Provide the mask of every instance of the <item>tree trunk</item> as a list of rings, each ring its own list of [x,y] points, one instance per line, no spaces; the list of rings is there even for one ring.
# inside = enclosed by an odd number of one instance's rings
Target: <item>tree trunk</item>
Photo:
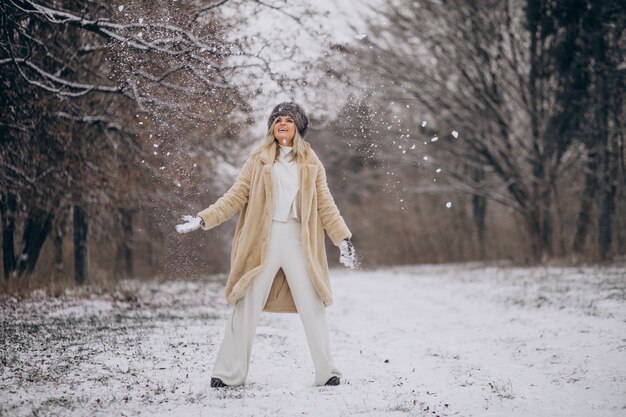
[[[73,211],[74,248],[74,256],[75,278],[76,283],[83,284],[88,278],[89,257],[87,241],[88,229],[87,216],[85,210],[79,206],[74,206]]]
[[[615,198],[617,190],[617,159],[609,143],[604,152],[605,153],[602,170],[603,172],[600,190],[598,225],[598,242],[601,258],[606,259],[610,258],[611,252],[611,246],[613,238],[612,233],[612,222],[615,209]]]
[[[120,209],[122,232],[122,255],[124,262],[124,274],[126,278],[132,277],[134,272],[133,241],[133,222],[134,210],[130,209]]]
[[[486,258],[485,241],[485,224],[487,201],[485,197],[474,194],[472,197],[472,215],[477,235],[479,253],[479,257],[482,261]],[[484,178],[484,171],[480,170],[473,170],[473,180],[478,183]]]
[[[17,260],[16,273],[17,277],[22,277],[30,274],[34,269],[44,243],[51,230],[53,217],[53,213],[38,209],[29,211],[25,223],[20,253]]]
[[[598,181],[598,152],[596,147],[592,144],[593,148],[588,150],[586,167],[584,188],[581,198],[575,235],[572,247],[574,253],[581,254],[584,250],[586,238],[591,220],[591,210],[597,189]]]
[[[16,210],[16,200],[14,195],[9,193],[3,195],[0,201],[0,214],[2,218],[2,243],[3,265],[4,278],[8,279],[15,270],[16,266],[15,250],[14,245],[15,223],[14,214]]]
[[[556,239],[558,242],[558,255],[563,256],[568,253],[565,235],[565,224],[564,226],[565,216],[563,210],[563,205],[561,199],[559,195],[559,188],[556,184],[552,184],[551,190],[552,196],[552,200],[555,206],[556,220],[556,224],[559,226],[555,234]]]
[[[530,65],[528,85],[528,89],[530,100],[530,120],[532,148],[532,183],[531,188],[532,192],[529,201],[530,206],[528,215],[532,218],[528,219],[532,240],[532,255],[535,260],[543,259],[551,254],[551,220],[549,206],[549,188],[546,184],[546,169],[545,162],[547,158],[546,153],[545,138],[540,127],[541,121],[545,117],[544,106],[542,67],[541,53],[544,49],[542,34],[543,17],[541,1],[527,0],[526,15],[530,38],[529,48],[530,58]]]
[[[607,43],[604,31],[597,30],[595,34],[594,51],[595,66],[594,71],[595,85],[596,83],[595,127],[598,137],[597,139],[600,147],[601,171],[598,201],[598,234],[597,238],[601,258],[606,260],[610,255],[612,236],[612,218],[615,204],[617,165],[617,161],[614,155],[610,138],[608,119],[610,111],[609,82],[607,68],[610,64],[606,51]],[[598,29],[603,27],[601,21],[594,21]],[[601,13],[603,8],[600,3],[599,7]]]
[[[553,256],[553,224],[552,201],[552,195],[549,190],[551,185],[546,183],[548,181],[552,181],[544,179],[544,183],[541,188],[543,188],[541,197],[542,207],[542,227],[541,227],[543,251],[543,259]]]
[[[62,217],[58,220],[54,230],[54,268],[57,273],[61,273],[64,269],[63,254],[63,243],[65,232],[66,215],[62,215]]]
[[[551,254],[549,246],[550,241],[547,235],[546,227],[547,221],[544,219],[545,211],[541,200],[537,199],[531,202],[531,206],[524,215],[526,225],[530,240],[531,256],[533,261],[545,261]]]

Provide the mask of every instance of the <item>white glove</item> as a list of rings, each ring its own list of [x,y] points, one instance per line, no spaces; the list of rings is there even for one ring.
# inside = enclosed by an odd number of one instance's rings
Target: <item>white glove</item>
[[[185,215],[181,218],[187,223],[176,225],[176,231],[179,233],[186,233],[197,229],[204,225],[204,222],[202,218],[198,216]]]
[[[345,239],[340,242],[339,246],[340,252],[340,256],[339,260],[342,264],[351,269],[355,269],[357,267],[357,263],[356,252],[352,244],[349,239]]]

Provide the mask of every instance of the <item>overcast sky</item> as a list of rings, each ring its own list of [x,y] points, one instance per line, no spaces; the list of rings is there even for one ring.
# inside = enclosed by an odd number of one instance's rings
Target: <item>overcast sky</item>
[[[293,19],[278,11],[266,8],[256,15],[249,18],[246,23],[234,36],[255,35],[260,38],[273,39],[284,37],[288,44],[298,44],[299,52],[296,58],[314,61],[322,57],[327,51],[329,45],[359,42],[358,35],[366,32],[362,16],[367,12],[365,4],[380,3],[380,0],[368,0],[364,1],[346,0],[339,2],[328,0],[302,0],[298,2],[291,2],[283,8],[285,12],[302,19],[303,23],[309,30],[305,30]],[[256,125],[252,127],[252,131],[262,131],[266,126],[267,118],[273,106],[282,101],[294,99],[302,104],[309,113],[317,118],[331,116],[340,106],[341,100],[333,96],[334,91],[319,91],[313,87],[302,87],[308,89],[295,97],[277,91],[268,75],[262,83],[265,93],[251,100],[255,110]],[[322,74],[301,74],[302,70],[290,61],[277,63],[271,67],[278,74],[287,74],[315,79]],[[281,55],[282,51],[278,50],[264,49],[262,55],[273,60]],[[308,19],[303,10],[307,7],[315,11],[315,16]],[[277,47],[283,48],[281,43],[276,43]],[[350,28],[351,23],[357,30]],[[310,34],[316,30],[317,34]]]

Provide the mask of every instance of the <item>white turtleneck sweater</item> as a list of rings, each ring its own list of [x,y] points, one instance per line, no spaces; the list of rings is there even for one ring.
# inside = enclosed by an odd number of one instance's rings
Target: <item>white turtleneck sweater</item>
[[[290,218],[294,218],[299,219],[299,209],[298,204],[299,188],[298,167],[295,159],[290,161],[290,156],[287,155],[293,148],[279,145],[280,149],[279,155],[273,165],[273,170],[275,197],[275,202],[273,216],[273,220],[285,222]]]

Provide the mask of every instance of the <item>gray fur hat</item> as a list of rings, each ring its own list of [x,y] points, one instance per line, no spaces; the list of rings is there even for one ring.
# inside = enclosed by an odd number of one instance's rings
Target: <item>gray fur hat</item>
[[[271,125],[278,116],[289,116],[293,118],[295,122],[300,135],[300,136],[304,137],[307,131],[309,122],[307,115],[303,108],[294,102],[282,102],[274,107],[268,120],[268,131]]]

